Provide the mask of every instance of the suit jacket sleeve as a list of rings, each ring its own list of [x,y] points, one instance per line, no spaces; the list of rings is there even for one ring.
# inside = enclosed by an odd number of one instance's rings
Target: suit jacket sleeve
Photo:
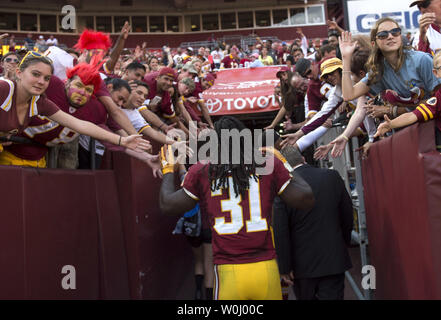
[[[338,173],[334,172],[336,176],[338,186],[341,190],[341,195],[339,205],[340,218],[340,222],[344,240],[346,245],[350,245],[351,239],[351,235],[353,227],[353,210],[352,201],[347,191],[344,183],[342,179]]]
[[[276,251],[278,259],[279,266],[279,270],[280,274],[288,274],[292,270],[291,265],[291,253],[290,230],[290,212],[287,206],[283,201],[283,200],[277,197],[274,202],[273,209],[273,223],[275,246]]]

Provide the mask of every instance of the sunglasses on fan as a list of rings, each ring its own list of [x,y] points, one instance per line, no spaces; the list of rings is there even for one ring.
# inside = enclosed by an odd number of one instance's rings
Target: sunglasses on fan
[[[382,31],[377,33],[376,36],[378,39],[383,40],[387,39],[389,35],[389,33],[393,35],[391,36],[397,37],[401,35],[401,28],[395,28],[387,31]]]

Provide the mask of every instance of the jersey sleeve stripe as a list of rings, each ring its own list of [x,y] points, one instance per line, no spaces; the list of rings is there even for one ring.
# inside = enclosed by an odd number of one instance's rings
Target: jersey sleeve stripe
[[[143,127],[139,130],[138,129],[138,134],[140,134],[146,129],[152,126],[149,125],[146,125]]]
[[[138,111],[142,111],[143,110],[148,108],[146,107],[148,106],[144,105],[142,106],[137,109]]]
[[[9,87],[10,88],[9,93],[3,104],[0,107],[2,109],[5,111],[9,111],[12,105],[12,99],[14,91],[14,83],[10,80],[6,79],[2,80],[5,81],[8,83]]]
[[[106,74],[111,74],[110,70],[108,69],[106,63],[104,63],[103,66],[103,70],[104,70]]]
[[[432,119],[434,118],[433,114],[430,110],[425,104],[421,104],[420,107],[421,105],[428,114],[431,120]]]
[[[168,119],[175,117],[176,116],[174,112],[173,114],[170,115],[164,114],[163,115],[164,118],[170,118]]]
[[[189,196],[194,200],[199,201],[199,198],[197,197],[189,191],[187,189],[183,188],[183,189],[187,194]]]
[[[289,180],[285,182],[285,183],[280,189],[278,193],[278,195],[282,194],[283,192],[289,184],[291,181],[291,179],[289,179]]]
[[[425,121],[428,121],[428,117],[425,111],[419,106],[418,108],[417,106],[417,110],[423,115]]]

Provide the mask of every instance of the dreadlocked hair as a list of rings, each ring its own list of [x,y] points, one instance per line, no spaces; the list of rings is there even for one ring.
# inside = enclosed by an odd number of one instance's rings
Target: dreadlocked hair
[[[242,136],[240,139],[240,164],[233,164],[232,146],[234,141],[230,139],[227,145],[229,149],[229,164],[209,164],[208,173],[210,181],[211,191],[215,191],[221,188],[229,188],[229,177],[231,176],[233,180],[233,188],[236,196],[244,195],[250,186],[250,178],[253,178],[257,182],[258,178],[256,171],[257,166],[253,157],[250,164],[245,164],[245,142]],[[223,152],[221,138],[222,130],[226,130],[230,131],[236,129],[240,132],[245,129],[247,129],[241,121],[231,116],[224,116],[214,124],[216,135],[218,139],[218,156]]]

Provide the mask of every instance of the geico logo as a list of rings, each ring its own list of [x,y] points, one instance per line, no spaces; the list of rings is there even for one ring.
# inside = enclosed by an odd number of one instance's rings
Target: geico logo
[[[390,12],[386,12],[379,14],[375,13],[363,14],[356,16],[356,27],[358,32],[363,33],[370,33],[371,29],[377,20],[384,17],[390,17],[396,20],[398,24],[403,25],[405,29],[415,29],[419,28],[419,18],[420,12],[417,10],[413,12],[406,11]]]

